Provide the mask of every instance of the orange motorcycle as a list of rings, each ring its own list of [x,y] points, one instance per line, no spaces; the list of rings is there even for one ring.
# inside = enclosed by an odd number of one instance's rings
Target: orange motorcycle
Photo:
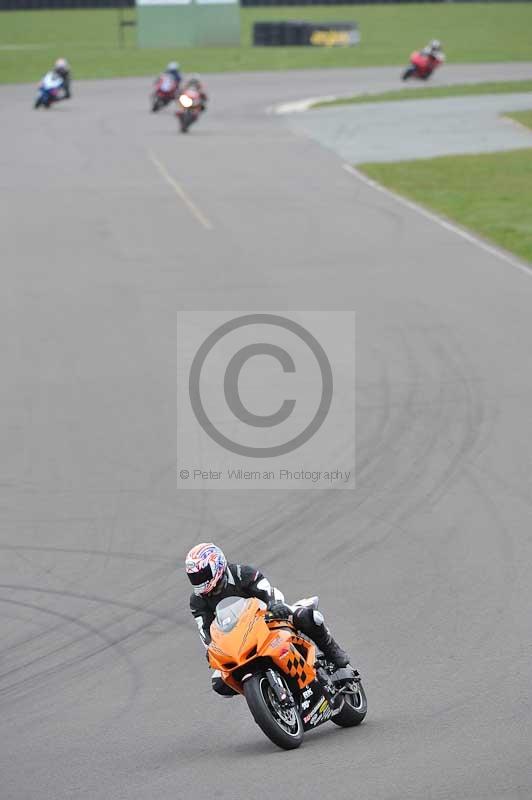
[[[219,670],[224,681],[237,692],[244,695],[255,721],[270,740],[283,749],[294,749],[301,745],[304,733],[329,720],[344,728],[361,724],[367,712],[367,701],[359,673],[350,666],[339,668],[326,660],[311,640],[296,630],[291,621],[272,618],[263,602],[255,598],[230,597],[223,600],[217,605],[215,618],[210,629],[212,639],[208,649],[209,664],[214,670]],[[318,597],[300,601],[290,608],[305,607],[318,608]]]

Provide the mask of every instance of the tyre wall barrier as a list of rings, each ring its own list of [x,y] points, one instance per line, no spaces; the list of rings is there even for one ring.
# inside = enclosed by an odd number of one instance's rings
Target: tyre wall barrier
[[[305,21],[291,20],[293,21],[267,22],[256,22],[253,27],[253,45],[258,46],[350,46],[358,44],[360,40],[360,34],[356,22],[312,23]]]

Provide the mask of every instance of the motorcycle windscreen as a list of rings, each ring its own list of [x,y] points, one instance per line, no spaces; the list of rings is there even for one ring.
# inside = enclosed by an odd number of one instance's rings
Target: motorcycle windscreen
[[[56,76],[53,72],[48,72],[42,80],[42,86],[45,90],[49,91],[59,87],[62,83],[61,79]]]
[[[236,625],[240,617],[244,612],[250,602],[250,598],[237,598],[233,597],[224,599],[217,605],[215,621],[218,628],[224,633],[230,632]]]

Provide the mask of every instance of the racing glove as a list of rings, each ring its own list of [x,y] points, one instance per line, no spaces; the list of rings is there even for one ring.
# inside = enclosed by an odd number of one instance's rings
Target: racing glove
[[[292,611],[287,605],[282,602],[278,601],[272,601],[268,607],[268,616],[272,619],[290,619],[292,615]]]

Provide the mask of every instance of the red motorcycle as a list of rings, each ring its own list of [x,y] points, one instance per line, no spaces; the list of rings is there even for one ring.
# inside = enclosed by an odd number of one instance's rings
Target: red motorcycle
[[[164,73],[159,77],[155,83],[154,89],[150,97],[151,108],[152,112],[156,112],[161,108],[166,106],[175,99],[178,88],[177,82],[169,75]]]
[[[203,99],[201,94],[196,88],[188,87],[180,94],[177,100],[177,104],[176,117],[178,118],[182,132],[186,133],[192,124],[197,121],[204,107]]]
[[[410,57],[410,64],[402,74],[402,80],[405,81],[412,77],[423,80],[427,80],[435,69],[439,67],[445,61],[445,56],[441,53],[437,55],[429,55],[415,50]]]

